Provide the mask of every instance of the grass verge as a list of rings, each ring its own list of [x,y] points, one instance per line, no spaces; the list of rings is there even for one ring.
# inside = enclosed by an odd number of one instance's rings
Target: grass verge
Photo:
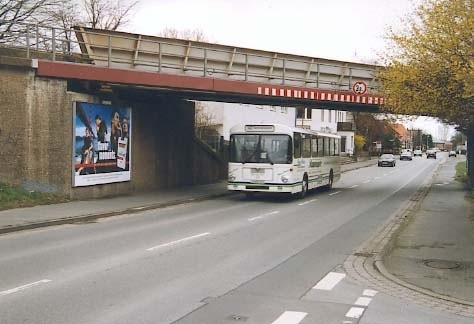
[[[68,201],[67,199],[60,197],[56,195],[32,191],[27,191],[21,188],[2,183],[0,181],[0,210],[4,210],[13,208],[24,207],[28,207],[38,205],[49,204]]]
[[[465,162],[460,162],[456,164],[456,172],[455,179],[460,182],[467,183],[468,179],[466,171],[466,162],[464,161]]]
[[[466,162],[464,161],[462,162],[457,163],[456,167],[456,171],[455,180],[456,180],[465,184],[468,185],[468,179],[466,166]],[[474,189],[469,189],[466,194],[466,198],[474,199]]]

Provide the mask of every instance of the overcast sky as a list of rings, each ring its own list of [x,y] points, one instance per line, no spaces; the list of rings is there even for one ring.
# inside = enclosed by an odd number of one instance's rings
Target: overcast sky
[[[140,5],[130,26],[133,32],[155,35],[167,27],[183,30],[187,29],[191,30],[200,29],[210,41],[228,45],[252,48],[318,57],[350,61],[375,60],[384,47],[384,36],[387,26],[398,26],[401,18],[412,11],[416,0],[260,0],[140,0]]]
[[[140,4],[126,30],[130,32],[151,35],[156,35],[165,28],[173,28],[179,30],[201,30],[209,41],[227,45],[339,60],[357,62],[370,62],[379,61],[386,45],[384,38],[388,26],[399,29],[401,19],[412,12],[419,0],[250,0],[140,0]],[[427,128],[433,135],[437,136],[438,125],[424,121],[412,123],[412,127]]]

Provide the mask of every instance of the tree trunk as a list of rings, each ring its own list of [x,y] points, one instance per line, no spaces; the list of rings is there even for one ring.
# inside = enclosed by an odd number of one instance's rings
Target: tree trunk
[[[471,189],[474,188],[474,129],[471,129],[466,132],[467,138],[467,155],[466,157],[467,161],[466,163],[468,180],[468,184]]]

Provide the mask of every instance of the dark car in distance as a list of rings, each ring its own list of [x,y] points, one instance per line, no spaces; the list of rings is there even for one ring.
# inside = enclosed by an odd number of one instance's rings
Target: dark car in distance
[[[436,159],[436,151],[434,150],[427,150],[426,153],[427,160],[428,158],[432,158]]]
[[[383,154],[379,157],[378,161],[378,165],[379,167],[386,166],[390,166],[394,167],[396,163],[395,158],[396,157],[392,154]]]

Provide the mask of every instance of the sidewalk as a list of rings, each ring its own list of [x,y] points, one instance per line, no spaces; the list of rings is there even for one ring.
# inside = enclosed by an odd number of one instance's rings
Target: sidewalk
[[[235,194],[227,191],[226,180],[221,182],[205,185],[182,187],[176,189],[137,193],[130,195],[108,198],[79,201],[75,201],[51,205],[42,205],[33,207],[12,209],[3,211],[0,211],[0,234],[10,232],[22,230],[84,221],[117,215],[137,212],[149,209],[161,208],[167,206],[214,198],[227,195]],[[377,160],[374,159],[370,160],[341,166],[343,172],[376,164]]]
[[[474,204],[474,200],[465,197],[466,190],[463,184],[454,180],[456,163],[466,159],[459,158],[448,158],[447,162],[442,164],[434,176],[431,188],[419,207],[402,226],[401,230],[395,240],[392,248],[383,261],[387,271],[403,282],[429,290],[441,298],[447,297],[462,303],[474,306],[474,220],[471,208]]]

